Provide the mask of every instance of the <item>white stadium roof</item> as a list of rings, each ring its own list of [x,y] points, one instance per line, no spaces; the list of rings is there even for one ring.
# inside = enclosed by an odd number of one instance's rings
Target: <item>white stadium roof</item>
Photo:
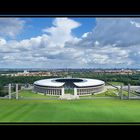
[[[36,85],[43,86],[45,86],[52,87],[50,86],[55,87],[59,87],[64,85],[66,83],[64,82],[58,82],[54,80],[63,79],[80,79],[84,81],[78,82],[73,82],[76,86],[81,87],[96,86],[106,83],[103,81],[95,79],[81,78],[54,78],[52,79],[47,79],[39,80],[33,83]]]
[[[79,87],[91,86],[95,86],[99,85],[104,84],[104,81],[99,80],[95,79],[90,79],[82,78],[78,78],[84,80],[83,82],[74,82],[75,85]]]
[[[43,86],[47,86],[51,87],[51,86],[55,87],[59,87],[64,85],[66,83],[62,82],[58,82],[54,81],[58,78],[53,78],[55,79],[47,79],[39,80],[33,83],[36,85]]]

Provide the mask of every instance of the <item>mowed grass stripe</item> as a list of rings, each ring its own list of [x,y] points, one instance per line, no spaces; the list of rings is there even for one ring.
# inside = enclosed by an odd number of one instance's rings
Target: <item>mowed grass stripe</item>
[[[23,122],[24,118],[28,117],[31,118],[33,117],[29,115],[32,113],[31,112],[35,109],[37,108],[35,107],[39,105],[35,103],[31,104],[25,104],[27,105],[23,107],[25,108],[20,108],[22,109],[15,112],[11,115],[9,120],[7,121],[14,122],[21,122],[21,119]]]
[[[58,112],[58,107],[56,107],[57,105],[56,103],[54,104],[50,102],[49,103],[45,102],[44,104],[44,102],[42,103],[37,105],[35,109],[31,110],[31,111],[28,117],[24,118],[23,117],[24,121],[29,122],[51,122],[51,119],[52,121],[54,117],[57,116],[59,118],[60,113],[59,115]],[[30,117],[30,116],[34,116],[35,117]]]
[[[99,99],[97,100],[73,100],[69,101],[63,100],[10,100],[12,101],[6,100],[0,100],[0,122],[140,122],[140,100],[130,100],[108,99]]]
[[[2,111],[4,112],[0,114],[0,121],[3,119],[7,118],[11,115],[19,110],[20,110],[26,106],[26,104],[18,105],[18,104],[15,106],[16,105],[12,106],[8,106],[8,108]]]

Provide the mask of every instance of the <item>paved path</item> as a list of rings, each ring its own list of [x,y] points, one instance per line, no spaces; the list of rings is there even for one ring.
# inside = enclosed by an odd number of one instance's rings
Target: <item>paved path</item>
[[[140,86],[131,86],[130,84],[130,88],[133,90],[140,90]],[[105,88],[110,89],[115,89],[115,87],[109,86],[105,86]],[[128,86],[123,86],[123,89],[128,89]],[[120,86],[115,86],[118,88],[120,88]]]

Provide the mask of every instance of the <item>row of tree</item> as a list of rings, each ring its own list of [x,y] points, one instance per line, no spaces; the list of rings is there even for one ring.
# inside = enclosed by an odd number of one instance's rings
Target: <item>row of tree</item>
[[[106,82],[120,82],[124,84],[124,85],[128,85],[129,82],[131,85],[140,85],[140,74],[112,74],[100,73],[84,72],[76,72],[71,74],[73,78],[74,77],[78,77],[89,78],[93,78],[102,80]]]
[[[11,83],[12,85],[12,92],[16,91],[15,90],[15,84],[17,83],[19,84],[19,88],[21,87],[20,85],[25,84],[23,85],[32,84],[35,82],[33,81],[44,79],[51,78],[53,77],[45,76],[27,76],[29,77],[21,76],[16,77],[6,76],[0,76],[0,96],[4,96],[8,94],[8,84]]]
[[[119,74],[111,74],[99,73],[83,72],[74,72],[72,73],[68,73],[68,75],[71,75],[73,77],[89,78],[93,78],[102,80],[106,82],[121,82],[125,85],[128,85],[129,82],[131,85],[140,85],[140,74],[127,74],[123,75]],[[16,77],[6,76],[0,76],[0,96],[4,96],[4,95],[8,94],[8,88],[4,87],[7,86],[9,83],[13,83],[13,90],[15,90],[15,86],[14,85],[15,83],[22,84],[32,84],[35,82],[33,81],[44,79],[52,78],[56,78],[57,77],[47,76],[27,76],[29,77],[21,76]],[[63,78],[63,73],[62,76]]]

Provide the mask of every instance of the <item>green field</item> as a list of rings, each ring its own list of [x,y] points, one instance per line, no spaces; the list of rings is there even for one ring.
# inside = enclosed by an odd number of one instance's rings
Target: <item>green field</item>
[[[108,82],[108,83],[113,85],[116,86],[124,85],[124,83],[120,82]],[[108,84],[107,83],[107,85],[108,85]]]
[[[40,99],[32,100],[14,100],[16,99],[9,100],[1,99],[0,102],[0,122],[140,122],[140,100],[128,100],[110,99],[106,99],[80,100],[73,100],[69,101],[65,100],[45,100],[45,99],[50,97],[48,96],[44,96],[36,94],[32,95],[36,97],[44,97],[44,100],[39,100]],[[21,96],[23,96],[30,97],[31,91],[22,91],[20,95]]]

